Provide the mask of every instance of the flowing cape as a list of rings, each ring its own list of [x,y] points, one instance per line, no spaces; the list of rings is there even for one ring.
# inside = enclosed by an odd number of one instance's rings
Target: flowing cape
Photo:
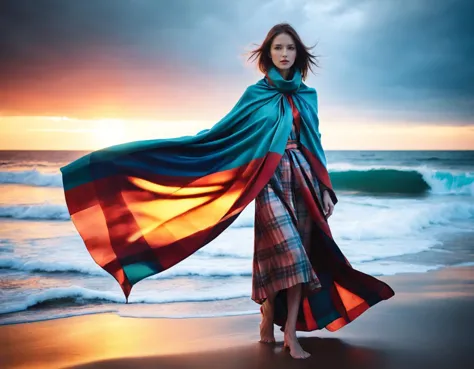
[[[247,88],[230,112],[213,126],[193,136],[186,136],[169,139],[151,139],[117,145],[90,153],[61,168],[67,206],[73,222],[95,262],[114,277],[120,285],[127,300],[133,286],[142,279],[164,271],[188,257],[215,238],[227,228],[270,180],[284,152],[293,121],[293,110],[286,95],[290,94],[300,114],[300,139],[303,152],[319,182],[327,188],[334,204],[338,201],[329,177],[319,129],[316,89],[305,86],[298,71],[290,82],[283,79],[273,67],[265,77]],[[312,216],[326,240],[335,251],[334,256],[340,264],[350,265],[332,240],[330,229],[321,209],[311,209]]]

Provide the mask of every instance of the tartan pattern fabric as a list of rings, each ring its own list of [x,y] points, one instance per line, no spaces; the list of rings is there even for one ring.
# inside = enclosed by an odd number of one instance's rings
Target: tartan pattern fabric
[[[322,204],[322,191],[328,189],[332,200],[335,196],[334,192],[320,180],[319,167],[313,156],[300,141],[300,117],[299,112],[291,96],[287,95],[294,119],[284,152],[275,171],[269,181],[255,197],[255,232],[252,283],[252,299],[261,305],[270,293],[276,292],[274,323],[280,326],[283,332],[287,317],[287,306],[286,289],[302,282],[302,295],[297,317],[296,331],[311,331],[324,328],[330,331],[335,331],[342,328],[378,302],[391,298],[395,293],[387,284],[369,275],[354,269],[334,241]]]
[[[263,303],[268,294],[288,288],[299,283],[305,283],[304,287],[308,292],[315,291],[321,287],[319,280],[311,265],[309,257],[311,250],[310,240],[312,221],[308,208],[301,195],[302,191],[311,191],[315,198],[321,199],[317,178],[312,175],[310,166],[304,157],[297,144],[297,133],[294,125],[285,151],[276,170],[269,182],[258,195],[255,200],[255,210],[254,249],[252,279],[252,299],[258,303]]]

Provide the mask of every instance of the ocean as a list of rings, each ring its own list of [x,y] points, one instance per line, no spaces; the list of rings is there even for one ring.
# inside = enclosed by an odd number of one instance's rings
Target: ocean
[[[134,286],[127,305],[118,283],[92,260],[70,219],[65,204],[59,168],[85,154],[77,151],[0,151],[0,325],[104,312],[110,312],[129,317],[160,317],[177,318],[256,314],[259,306],[250,299],[253,244],[254,203],[250,204],[236,221],[218,237],[181,263]],[[326,153],[331,179],[339,200],[329,222],[334,239],[354,268],[374,276],[392,275],[402,273],[421,273],[449,266],[474,264],[474,151],[328,151]]]

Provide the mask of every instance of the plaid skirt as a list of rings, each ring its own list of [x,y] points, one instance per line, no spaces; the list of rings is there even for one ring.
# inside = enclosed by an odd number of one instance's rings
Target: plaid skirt
[[[320,190],[316,176],[312,174],[310,166],[303,154],[299,149],[297,142],[289,140],[286,149],[276,170],[270,180],[257,196],[255,200],[255,225],[254,250],[252,274],[252,300],[260,304],[264,302],[268,295],[301,283],[305,292],[314,292],[321,288],[321,284],[312,266],[309,258],[311,251],[310,236],[313,223],[302,195],[303,191],[311,191],[313,200],[319,202],[318,207],[322,208]]]

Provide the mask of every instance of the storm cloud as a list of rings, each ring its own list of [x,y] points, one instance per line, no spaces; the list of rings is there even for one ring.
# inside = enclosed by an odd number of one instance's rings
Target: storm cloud
[[[307,0],[242,0],[234,2],[215,0],[188,1],[124,0],[70,1],[64,0],[2,0],[0,4],[0,113],[4,115],[33,115],[37,114],[87,116],[86,107],[101,102],[135,106],[129,113],[152,117],[154,111],[168,109],[169,116],[180,107],[169,102],[161,104],[152,97],[160,90],[168,91],[172,100],[191,101],[188,109],[195,109],[207,100],[220,99],[229,106],[247,85],[256,81],[255,67],[246,66],[244,52],[263,40],[268,30],[276,23],[287,22],[293,25],[308,45],[318,44],[313,52],[320,56],[321,69],[307,80],[308,84],[317,88],[325,106],[348,109],[354,114],[431,121],[449,121],[453,124],[472,124],[474,113],[474,62],[474,24],[470,18],[474,12],[473,1],[413,0],[398,1],[344,0],[313,1]]]

